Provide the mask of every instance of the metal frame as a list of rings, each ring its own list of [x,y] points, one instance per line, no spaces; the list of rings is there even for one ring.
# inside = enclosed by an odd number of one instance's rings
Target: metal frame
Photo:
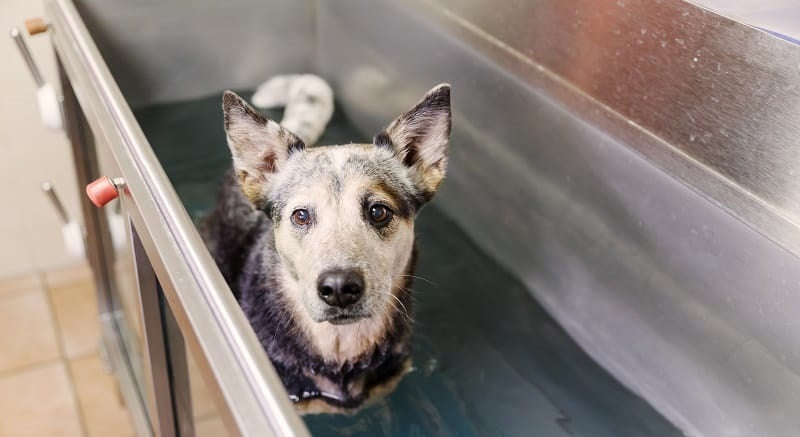
[[[85,227],[92,230],[85,235],[86,257],[92,267],[102,335],[101,346],[106,363],[114,373],[132,418],[137,433],[142,436],[152,435],[144,400],[140,397],[136,382],[135,371],[122,339],[125,334],[121,329],[119,317],[120,309],[115,307],[111,294],[116,285],[112,271],[113,258],[114,254],[106,215],[98,209],[85,197],[81,197],[80,203]],[[66,134],[70,140],[79,191],[83,189],[84,184],[99,176],[99,170],[94,138],[81,109],[61,60],[57,53],[57,62],[62,92]]]
[[[137,281],[137,288],[139,292],[141,314],[146,348],[144,350],[147,391],[151,426],[159,437],[172,437],[176,435],[176,426],[173,393],[174,385],[170,377],[172,366],[168,357],[169,353],[168,342],[166,335],[164,302],[157,278],[133,223],[129,223]],[[184,365],[183,372],[187,371]]]
[[[307,430],[291,404],[280,381],[228,287],[215,265],[106,66],[74,5],[68,0],[51,0],[45,3],[53,42],[63,66],[62,82],[65,89],[73,88],[80,107],[94,135],[101,137],[111,150],[121,174],[109,176],[124,178],[124,200],[132,223],[138,233],[144,253],[163,288],[163,293],[187,344],[195,356],[228,430],[245,435],[308,435]],[[107,277],[109,247],[99,248],[90,257],[93,266],[101,266],[96,273],[101,288],[113,289],[112,279]],[[102,220],[92,221],[99,212],[85,207],[87,231],[107,239]],[[90,143],[89,138],[75,138],[73,142]],[[161,399],[157,405],[166,405]]]

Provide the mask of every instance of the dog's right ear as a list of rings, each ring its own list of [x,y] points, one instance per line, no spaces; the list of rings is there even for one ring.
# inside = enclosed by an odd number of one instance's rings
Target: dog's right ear
[[[447,164],[448,146],[451,124],[450,84],[440,84],[429,91],[417,105],[396,119],[382,132],[375,136],[374,144],[379,147],[390,147],[409,169],[422,198],[427,201],[433,196],[445,176]]]
[[[228,144],[232,154],[234,168],[243,193],[258,208],[265,206],[268,183],[273,174],[278,171],[285,160],[294,152],[304,149],[305,145],[299,138],[276,122],[261,115],[236,94],[230,91],[225,91],[223,98],[224,123]]]

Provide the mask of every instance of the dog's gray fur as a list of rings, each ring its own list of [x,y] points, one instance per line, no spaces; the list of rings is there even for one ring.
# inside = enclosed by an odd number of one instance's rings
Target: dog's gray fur
[[[440,85],[430,91],[421,102],[376,136],[374,143],[306,148],[299,138],[273,121],[262,116],[231,91],[222,96],[226,132],[234,163],[222,186],[216,210],[209,218],[204,232],[211,251],[294,401],[323,400],[325,404],[343,408],[358,407],[381,386],[397,380],[409,364],[411,331],[411,280],[415,261],[414,218],[421,206],[430,200],[445,175],[451,119],[449,85]],[[352,269],[364,276],[364,296],[346,309],[328,305],[317,294],[317,283],[321,274],[332,269]],[[386,223],[377,224],[366,213],[375,204],[385,206],[393,213]],[[301,226],[293,217],[295,210],[307,210],[310,220]]]

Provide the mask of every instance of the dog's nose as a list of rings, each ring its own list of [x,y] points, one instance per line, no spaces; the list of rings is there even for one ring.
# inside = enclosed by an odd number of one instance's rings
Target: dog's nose
[[[335,270],[326,272],[320,275],[318,283],[318,294],[322,300],[329,305],[344,308],[358,301],[363,294],[364,284],[363,278],[361,274],[354,270]]]

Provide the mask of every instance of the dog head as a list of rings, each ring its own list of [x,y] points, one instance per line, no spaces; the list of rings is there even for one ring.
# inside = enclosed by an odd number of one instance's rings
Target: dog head
[[[427,93],[419,103],[375,136],[373,144],[356,144],[307,148],[297,136],[258,113],[233,92],[225,92],[223,99],[226,134],[239,184],[246,197],[272,219],[276,250],[280,260],[281,279],[296,320],[320,347],[330,341],[337,343],[338,359],[356,355],[384,335],[396,313],[406,311],[401,295],[409,272],[414,245],[414,217],[419,208],[431,199],[445,176],[451,121],[449,85],[439,85]],[[341,338],[323,338],[348,331],[354,336],[352,347],[343,348]]]

